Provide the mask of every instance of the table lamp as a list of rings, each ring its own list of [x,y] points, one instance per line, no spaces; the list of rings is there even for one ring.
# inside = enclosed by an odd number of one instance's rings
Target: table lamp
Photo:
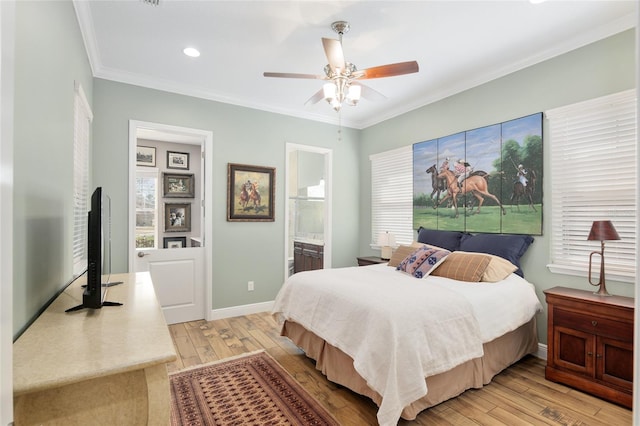
[[[391,258],[393,249],[396,243],[394,234],[390,233],[387,231],[379,234],[377,243],[381,248],[381,258],[384,260],[388,260]]]
[[[600,296],[610,296],[606,289],[605,278],[604,240],[621,240],[611,221],[594,221],[589,234],[587,240],[592,241],[601,241],[601,252],[596,251],[590,252],[589,263],[589,283],[594,286],[599,286],[599,290],[593,293]],[[592,258],[594,254],[598,254],[601,256],[600,273],[600,278],[598,283],[592,283]]]

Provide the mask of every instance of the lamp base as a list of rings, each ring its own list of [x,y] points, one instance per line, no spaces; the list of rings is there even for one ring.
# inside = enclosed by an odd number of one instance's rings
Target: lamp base
[[[382,260],[390,260],[393,251],[391,246],[385,246],[381,247],[381,256],[380,256]]]
[[[589,283],[593,286],[598,286],[598,290],[593,293],[594,295],[603,296],[611,296],[606,289],[605,274],[605,270],[604,266],[605,262],[604,255],[604,241],[601,242],[601,252],[594,251],[590,253],[589,260],[588,277]],[[592,282],[592,259],[593,255],[600,255],[600,268],[599,281],[596,283]]]
[[[603,296],[612,296],[606,291],[607,290],[602,288],[597,291],[593,292],[594,295]]]

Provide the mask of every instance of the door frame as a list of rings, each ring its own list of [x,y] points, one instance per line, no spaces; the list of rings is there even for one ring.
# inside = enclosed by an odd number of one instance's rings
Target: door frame
[[[13,179],[14,161],[13,157],[14,147],[14,74],[15,56],[14,52],[15,36],[15,1],[1,1],[0,6],[0,49],[2,53],[0,57],[0,124],[0,175],[2,184],[0,186],[0,322],[0,424],[5,425],[12,424],[13,420],[13,263],[13,204],[14,186]]]
[[[324,243],[323,268],[328,270],[332,265],[332,166],[333,149],[329,148],[290,143],[286,143],[285,168],[285,214],[284,237],[284,279],[286,280],[289,276],[289,218],[290,214],[289,207],[289,180],[290,176],[289,163],[290,154],[295,151],[303,151],[324,154],[325,188],[324,230],[323,239]]]
[[[202,196],[204,200],[201,211],[201,227],[204,231],[202,244],[204,248],[205,278],[204,276],[205,320],[212,320],[212,264],[213,220],[205,221],[205,218],[211,218],[212,213],[213,161],[212,155],[213,149],[213,131],[135,120],[129,120],[129,177],[129,233],[129,254],[128,265],[130,271],[134,270],[134,263],[136,254],[135,243],[135,193],[136,157],[136,151],[138,130],[146,130],[158,133],[159,137],[165,137],[168,142],[197,145],[201,145],[203,178],[202,182]],[[174,139],[179,137],[183,142]]]

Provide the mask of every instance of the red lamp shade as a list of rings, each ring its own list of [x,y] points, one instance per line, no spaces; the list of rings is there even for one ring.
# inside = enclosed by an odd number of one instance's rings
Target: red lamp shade
[[[616,230],[611,221],[594,221],[589,234],[587,240],[605,241],[606,240],[621,240]]]

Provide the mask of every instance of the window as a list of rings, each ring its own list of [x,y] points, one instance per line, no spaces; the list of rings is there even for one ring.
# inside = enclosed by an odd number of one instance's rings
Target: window
[[[611,220],[622,240],[607,241],[605,254],[607,276],[611,279],[632,282],[635,276],[636,190],[637,177],[636,136],[636,100],[635,89],[624,92],[552,110],[546,113],[550,126],[552,222],[550,271],[573,275],[586,276],[588,269],[589,253],[600,250],[599,242],[587,241],[592,222],[596,220]],[[595,255],[592,268],[597,269],[600,259]]]
[[[371,216],[372,220],[371,233],[371,241],[373,246],[377,246],[377,239],[379,234],[387,231],[394,234],[396,242],[402,244],[407,244],[413,241],[414,237],[413,226],[413,203],[412,194],[413,178],[412,174],[413,162],[413,151],[411,145],[406,147],[371,155],[371,184],[372,188],[371,201]]]
[[[158,172],[156,168],[152,170],[136,170],[136,210],[135,245],[136,249],[153,248],[160,248],[157,241],[158,229],[157,196],[158,198]]]
[[[81,274],[86,268],[87,258],[87,234],[89,183],[89,148],[91,124],[93,117],[90,107],[81,85],[76,82],[74,100],[74,140],[73,197],[73,242],[72,246],[73,254],[73,276]]]

